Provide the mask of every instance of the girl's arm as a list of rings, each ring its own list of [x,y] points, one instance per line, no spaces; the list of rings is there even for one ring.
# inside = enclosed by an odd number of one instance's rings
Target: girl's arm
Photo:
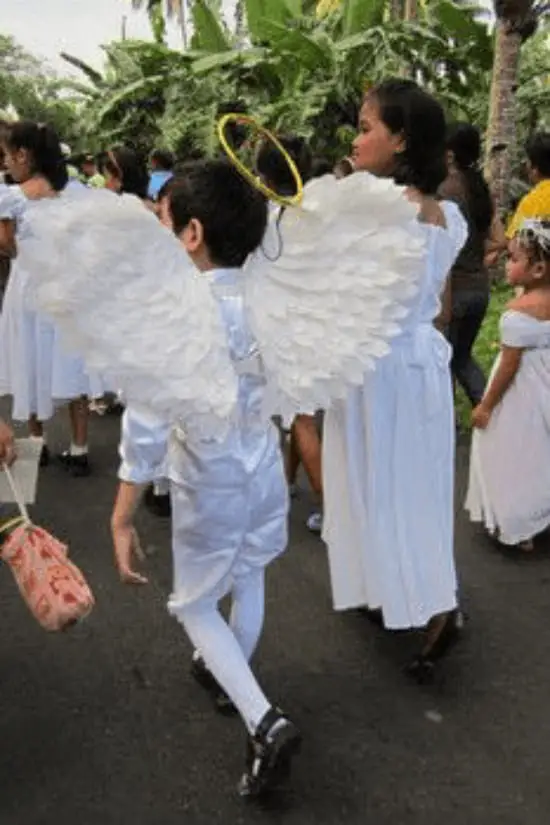
[[[472,413],[472,422],[475,427],[483,429],[488,425],[492,412],[502,399],[513,381],[519,369],[523,352],[523,348],[511,347],[502,345],[499,364],[482,400]]]
[[[450,323],[452,314],[452,289],[451,276],[449,275],[446,280],[443,291],[441,295],[441,306],[439,314],[434,320],[434,325],[440,332],[444,332]]]
[[[506,250],[509,242],[502,221],[496,213],[492,223],[490,234],[485,246],[485,265],[490,266],[495,265],[499,258]]]

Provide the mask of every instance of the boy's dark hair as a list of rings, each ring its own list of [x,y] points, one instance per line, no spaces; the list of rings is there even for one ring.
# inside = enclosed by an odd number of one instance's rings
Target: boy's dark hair
[[[317,157],[313,159],[311,169],[311,178],[318,178],[333,173],[333,167],[330,161],[324,158]]]
[[[296,183],[287,162],[278,148],[270,141],[263,141],[256,156],[256,169],[269,186],[279,194],[291,196],[296,193]],[[288,153],[296,165],[304,183],[311,178],[312,168],[312,154],[306,139],[296,136],[278,136],[278,141]]]
[[[155,200],[157,204],[170,195],[173,185],[178,178],[173,176],[166,181],[164,183],[159,190]]]
[[[541,132],[534,135],[528,142],[526,146],[526,153],[532,167],[544,178],[550,178],[550,132]]]
[[[161,149],[155,149],[150,156],[150,161],[155,163],[160,170],[167,171],[172,171],[175,163],[174,155],[169,150]]]
[[[220,267],[237,268],[242,267],[248,257],[260,246],[266,229],[268,217],[267,202],[263,195],[246,181],[227,160],[213,159],[187,164],[172,181],[170,189],[170,211],[175,233],[179,235],[193,218],[201,222],[204,233],[204,241],[213,264]]]
[[[55,191],[62,191],[68,182],[68,175],[65,158],[62,151],[59,139],[55,131],[47,125],[28,121],[19,121],[11,124],[5,138],[6,145],[13,150],[25,149],[29,153],[32,174],[43,176],[50,184]]]

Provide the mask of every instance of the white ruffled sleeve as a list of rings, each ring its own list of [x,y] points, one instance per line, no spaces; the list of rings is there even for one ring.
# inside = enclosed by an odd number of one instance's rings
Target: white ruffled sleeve
[[[365,173],[358,173],[340,181],[329,175],[306,185],[302,207],[286,209],[279,223],[281,254],[274,262],[259,254],[254,256],[246,270],[246,287],[252,327],[259,344],[267,378],[266,413],[278,413],[288,420],[295,414],[329,407],[333,400],[345,397],[350,386],[362,384],[365,371],[374,367],[375,361],[389,352],[391,339],[399,332],[426,266],[426,238],[417,221],[418,208],[407,200],[401,187]]]
[[[541,321],[520,311],[508,310],[501,317],[499,326],[502,344],[509,347],[522,349],[527,348],[546,347],[550,346],[550,323]]]
[[[11,186],[4,184],[0,184],[0,220],[11,220],[16,221],[21,218],[26,206],[26,199],[18,186]]]
[[[171,430],[171,425],[164,420],[153,415],[145,409],[126,408],[122,418],[121,437],[119,452],[121,460],[119,471],[119,480],[136,484],[144,484],[159,478],[162,474],[167,451],[168,440]]]

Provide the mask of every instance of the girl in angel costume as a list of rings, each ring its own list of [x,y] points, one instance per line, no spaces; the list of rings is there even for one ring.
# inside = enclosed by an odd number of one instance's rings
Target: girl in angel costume
[[[471,416],[475,429],[471,449],[469,485],[466,502],[472,520],[484,522],[487,529],[505,545],[518,545],[522,550],[532,551],[535,538],[550,526],[550,216],[546,219],[526,219],[512,242],[506,276],[513,287],[522,287],[522,292],[510,302],[500,321],[501,350],[484,395]]]
[[[419,680],[430,676],[434,663],[457,637],[457,585],[453,554],[454,411],[449,363],[450,347],[436,326],[448,273],[467,236],[466,224],[455,203],[436,201],[435,195],[446,174],[444,114],[439,104],[410,80],[389,80],[375,88],[366,96],[361,112],[360,131],[353,148],[354,167],[407,186],[409,198],[419,204],[421,229],[429,252],[418,273],[419,288],[389,353],[344,400],[328,410],[325,421],[323,462],[325,503],[324,538],[328,545],[334,603],[336,610],[362,607],[376,612],[388,629],[428,628],[424,646],[408,668]],[[380,263],[366,258],[359,262],[360,271],[367,280]]]
[[[68,180],[66,165],[57,136],[49,127],[31,122],[16,122],[6,132],[4,148],[7,166],[19,186],[0,186],[0,244],[14,259],[6,291],[0,322],[0,394],[12,395],[13,400],[12,417],[19,421],[28,421],[31,437],[44,438],[43,422],[52,416],[56,405],[69,401],[72,440],[70,449],[58,457],[74,475],[86,475],[89,469],[87,454],[87,407],[85,396],[89,393],[103,394],[99,380],[86,374],[81,359],[65,351],[55,328],[47,319],[24,306],[24,294],[29,274],[17,255],[17,248],[30,232],[30,215],[47,207],[47,203],[61,194],[64,199]],[[71,199],[89,195],[84,186],[70,192]],[[49,461],[48,448],[44,444],[41,460],[43,465]],[[39,274],[42,264],[37,264]]]
[[[364,371],[389,350],[388,341],[397,334],[424,268],[425,240],[416,218],[417,209],[394,183],[364,174],[339,182],[331,175],[308,183],[301,207],[285,209],[280,222],[282,249],[277,261],[268,260],[259,250],[267,224],[267,202],[228,162],[219,160],[192,164],[172,186],[168,203],[173,233],[132,197],[104,198],[67,207],[59,200],[36,224],[24,251],[27,261],[46,261],[30,288],[27,299],[62,326],[68,342],[86,356],[87,363],[121,388],[128,405],[122,426],[120,486],[111,522],[121,579],[134,584],[145,580],[132,568],[133,516],[142,487],[165,470],[171,479],[173,583],[168,609],[183,624],[195,649],[192,672],[215,693],[219,706],[234,705],[248,730],[246,766],[238,789],[245,796],[257,796],[284,779],[301,738],[296,727],[265,695],[248,665],[261,635],[264,613],[264,575],[266,566],[284,551],[287,541],[288,494],[277,431],[270,418],[277,413],[290,421],[297,412],[313,412],[346,395],[349,384],[362,383]],[[231,618],[226,624],[217,607],[225,594],[232,596]],[[365,260],[374,262],[366,273],[360,267]]]

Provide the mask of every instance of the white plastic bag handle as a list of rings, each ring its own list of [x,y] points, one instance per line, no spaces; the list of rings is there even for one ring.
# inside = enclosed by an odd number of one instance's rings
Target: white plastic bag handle
[[[5,473],[16,503],[26,526],[31,526],[32,522],[25,502],[18,489],[10,469],[7,464],[3,464],[2,468]]]

